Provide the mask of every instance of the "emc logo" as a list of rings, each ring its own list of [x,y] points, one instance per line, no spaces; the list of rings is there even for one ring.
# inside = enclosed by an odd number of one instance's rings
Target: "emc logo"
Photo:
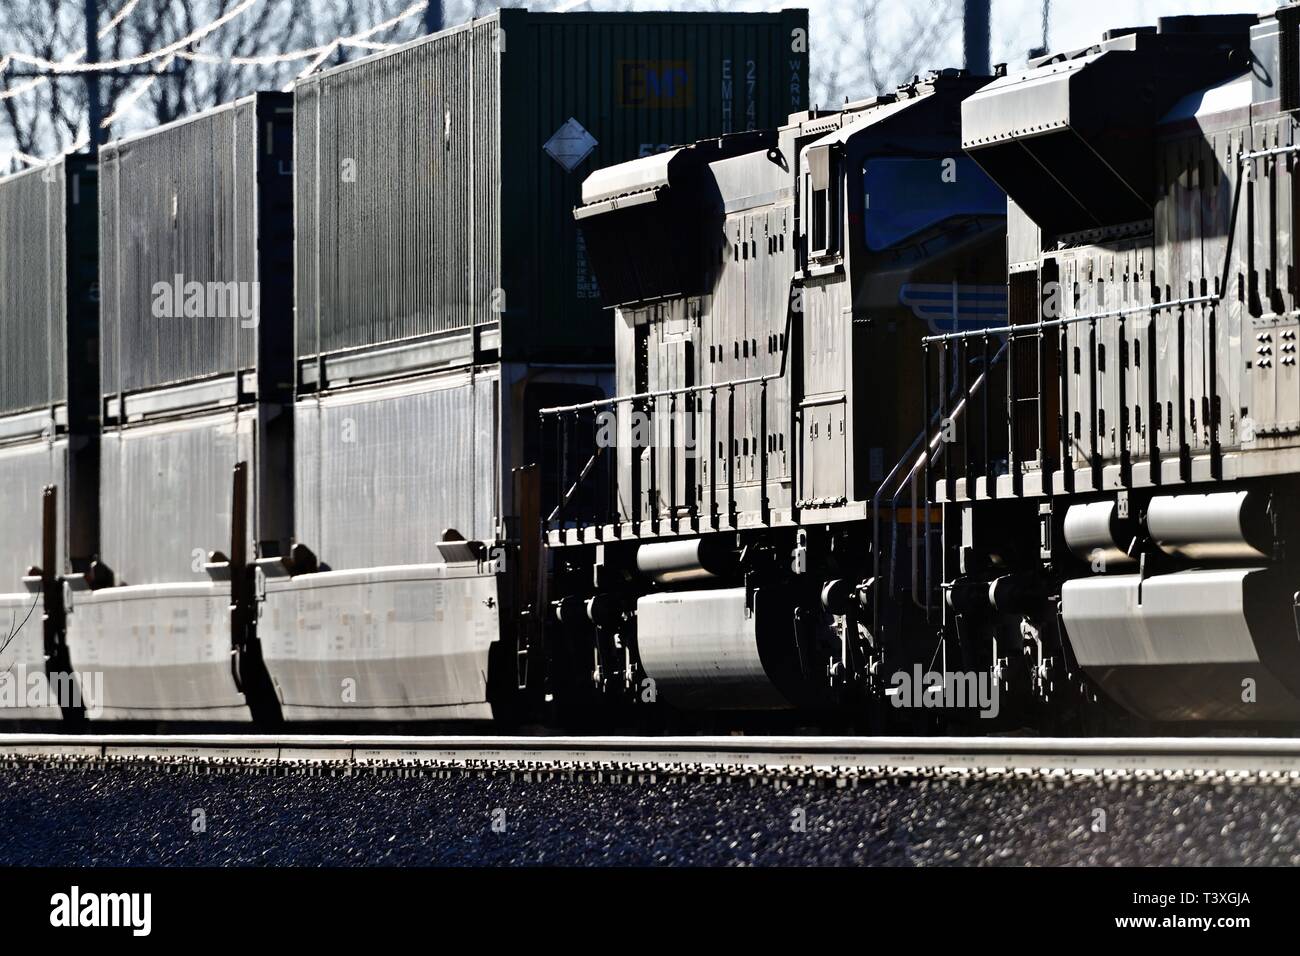
[[[692,103],[693,89],[690,62],[682,60],[639,60],[622,60],[618,62],[618,103],[625,108],[668,109],[687,109]]]

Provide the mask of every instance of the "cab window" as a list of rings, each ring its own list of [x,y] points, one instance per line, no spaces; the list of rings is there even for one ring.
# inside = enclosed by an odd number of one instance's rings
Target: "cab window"
[[[867,159],[864,168],[865,239],[869,250],[880,251],[896,246],[946,220],[961,216],[1006,216],[1006,195],[973,160],[966,157],[943,157],[921,158],[886,157]]]

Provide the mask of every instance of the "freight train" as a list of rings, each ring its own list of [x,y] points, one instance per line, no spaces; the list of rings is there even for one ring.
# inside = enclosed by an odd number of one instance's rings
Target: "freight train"
[[[988,78],[947,69],[834,111],[807,108],[807,14],[499,14],[128,139],[0,182],[0,476],[0,613],[12,620],[0,655],[0,721],[106,726],[501,726],[975,730],[1291,720],[1300,684],[1287,486],[1300,414],[1290,255],[1291,112],[1300,98],[1300,14],[1286,7],[1273,16],[1177,17]]]

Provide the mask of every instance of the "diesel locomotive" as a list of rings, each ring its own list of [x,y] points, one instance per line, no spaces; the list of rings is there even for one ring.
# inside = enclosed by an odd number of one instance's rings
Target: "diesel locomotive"
[[[1300,104],[1300,9],[1291,4],[1266,17],[1173,17],[1151,28],[1111,32],[1094,48],[1038,59],[1021,75],[997,79],[963,105],[963,147],[1008,192],[1008,321],[1002,328],[931,336],[924,347],[930,375],[960,381],[958,401],[933,388],[926,406],[958,422],[933,475],[935,499],[944,509],[944,542],[931,552],[938,585],[929,602],[942,610],[949,645],[1018,681],[1022,693],[1055,708],[1110,701],[1133,718],[1155,722],[1293,722],[1300,713],[1300,604],[1295,497],[1300,415],[1294,222],[1295,110]],[[966,387],[972,368],[994,347],[1004,352],[992,404]]]
[[[886,664],[921,661],[924,578],[913,560],[919,538],[937,534],[939,516],[928,505],[914,460],[920,449],[920,339],[938,329],[1002,323],[1006,195],[974,162],[960,153],[960,105],[989,80],[946,70],[838,111],[800,113],[775,132],[709,140],[591,174],[577,209],[604,299],[615,306],[616,396],[542,411],[543,448],[556,447],[565,494],[549,517],[546,539],[556,565],[547,595],[565,644],[585,648],[594,680],[607,695],[677,702],[697,710],[826,712],[868,708]]]

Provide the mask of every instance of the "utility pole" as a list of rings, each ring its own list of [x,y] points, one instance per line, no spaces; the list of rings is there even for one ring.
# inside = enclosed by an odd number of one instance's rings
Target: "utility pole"
[[[103,142],[104,131],[102,127],[103,113],[100,85],[100,75],[96,70],[85,73],[88,108],[88,132],[89,148],[92,154],[97,153],[98,146]],[[84,0],[85,29],[86,37],[86,63],[100,63],[98,37],[98,0]]]
[[[1029,55],[1030,59],[1043,56],[1049,53],[1049,34],[1050,20],[1051,0],[1043,0],[1041,18],[1041,24],[1042,36],[1041,45],[1030,50]]]
[[[101,84],[101,79],[106,73],[121,77],[134,76],[173,79],[182,79],[185,74],[175,68],[159,71],[147,65],[98,71],[94,70],[80,71],[86,85],[87,102],[88,150],[97,155],[98,147],[107,141],[108,131],[103,128],[104,112]],[[100,62],[98,0],[83,0],[83,11],[85,23],[85,63],[92,64]],[[60,73],[57,64],[50,68],[10,69],[6,75],[15,78],[45,77],[51,82],[74,78],[75,74]]]
[[[444,23],[443,0],[427,0],[425,16],[425,25],[426,33],[431,34],[443,30]]]
[[[974,75],[989,75],[991,71],[990,32],[991,0],[964,0],[963,34],[966,71]]]

